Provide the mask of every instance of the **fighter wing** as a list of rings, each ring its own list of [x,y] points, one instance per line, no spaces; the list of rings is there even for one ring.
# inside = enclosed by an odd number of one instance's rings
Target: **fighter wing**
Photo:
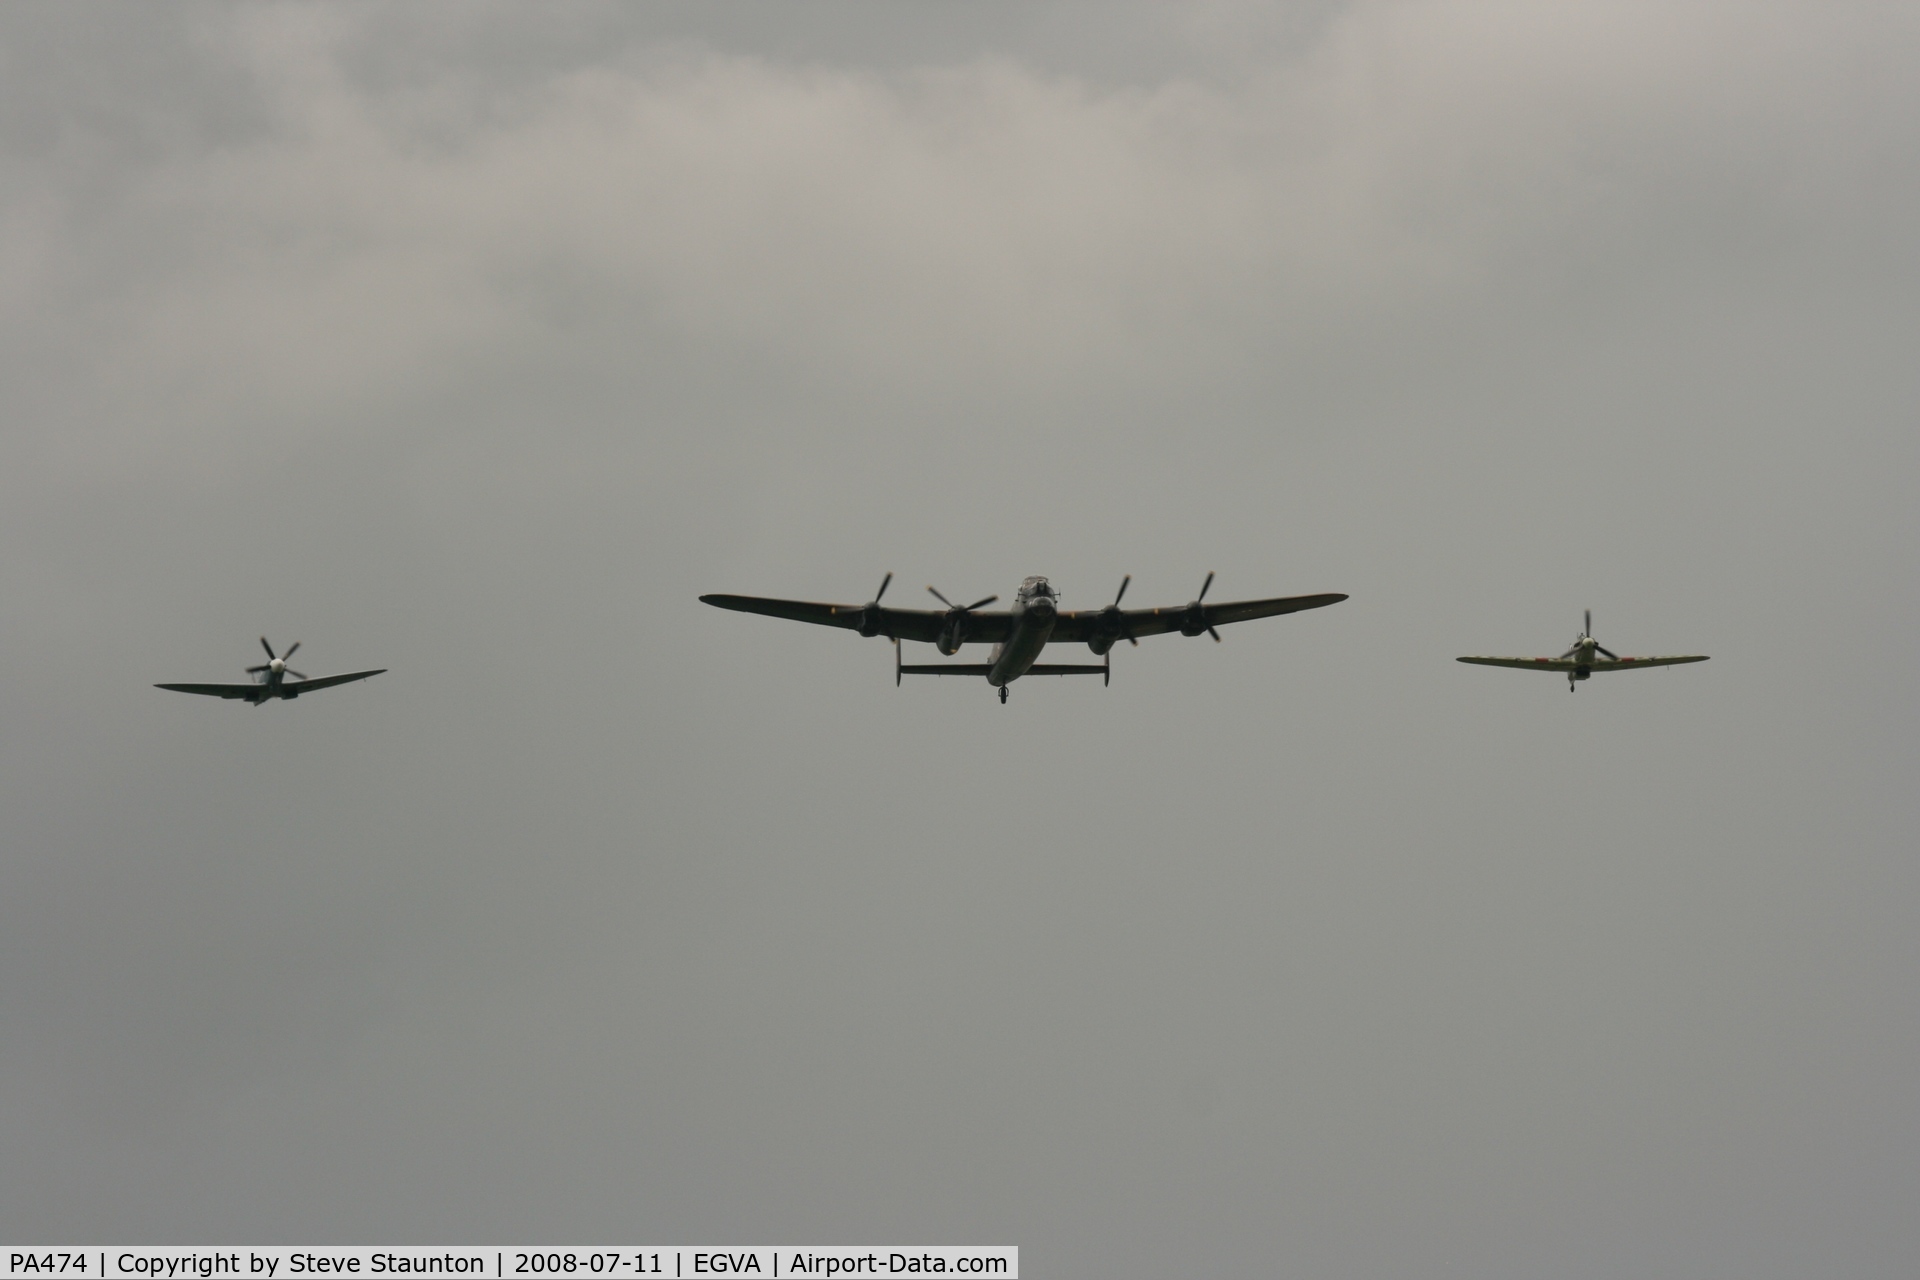
[[[1202,623],[1199,629],[1328,606],[1349,598],[1343,592],[1201,605],[1199,612]],[[1119,611],[1120,635],[1137,638],[1182,630],[1194,616],[1191,605],[1162,608]],[[1050,638],[1054,642],[1084,642],[1094,639],[1112,626],[1114,615],[1103,610],[1061,612]]]
[[[260,695],[265,686],[251,683],[238,685],[223,684],[161,683],[154,686],[163,689],[231,699],[250,699]]]
[[[1575,670],[1578,664],[1572,662],[1542,657],[1538,658],[1463,656],[1456,660],[1464,663],[1553,672],[1565,672]]]
[[[830,604],[722,594],[701,595],[701,601],[720,608],[855,630],[860,629],[869,612],[867,606]],[[937,638],[947,613],[940,610],[908,610],[882,607],[875,610],[880,624],[876,634],[929,643]],[[973,611],[967,615],[964,637],[967,642],[1000,642],[1010,634],[1010,614],[1005,611]]]
[[[1581,669],[1581,664],[1572,661],[1546,658],[1515,658],[1464,656],[1456,659],[1463,663],[1555,672],[1566,672]],[[1613,661],[1599,660],[1584,668],[1594,673],[1635,668],[1681,664],[1709,660],[1704,654],[1685,656],[1629,657]]]
[[[291,697],[320,689],[365,679],[385,672],[387,668],[337,675],[282,684],[281,691],[283,697]]]
[[[1591,669],[1595,674],[1603,671],[1624,670],[1646,667],[1676,665],[1709,660],[1708,655],[1685,655],[1679,656],[1624,657],[1612,662],[1595,662]]]

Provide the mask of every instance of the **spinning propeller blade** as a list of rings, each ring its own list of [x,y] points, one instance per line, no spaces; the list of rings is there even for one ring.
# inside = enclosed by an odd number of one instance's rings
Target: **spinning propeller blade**
[[[947,605],[950,611],[961,613],[968,613],[998,600],[997,594],[982,599],[964,607],[955,605],[934,587],[930,585],[926,589],[943,603]]]
[[[1124,576],[1112,605],[1108,607],[1117,617],[1120,613],[1119,607],[1131,580],[1131,575]],[[1137,647],[1139,643],[1138,639],[1127,629],[1123,616],[1118,622],[1119,632],[1132,645]]]
[[[879,600],[883,597],[893,577],[892,573],[888,571],[870,604],[878,604]]]
[[[1586,609],[1583,616],[1583,629],[1572,647],[1560,656],[1560,660],[1564,661],[1579,652],[1584,645],[1591,643],[1595,652],[1606,657],[1610,661],[1619,662],[1618,655],[1596,642],[1592,635],[1592,620],[1591,609]]]
[[[271,672],[276,664],[286,673],[303,681],[309,678],[303,673],[293,670],[285,665],[287,660],[301,647],[301,642],[296,641],[281,654],[276,655],[266,637],[262,636],[259,640],[272,662],[247,668],[247,674],[254,675]]]
[[[1564,661],[1578,652],[1584,642],[1590,638],[1591,628],[1591,610],[1587,609],[1584,614],[1584,624],[1583,629],[1577,636],[1572,646],[1560,656],[1560,660]]]
[[[1188,607],[1189,622],[1182,628],[1184,634],[1197,636],[1202,631],[1195,628],[1204,628],[1205,633],[1210,634],[1217,643],[1221,642],[1221,637],[1214,625],[1207,621],[1202,608],[1202,602],[1215,577],[1214,571],[1209,571],[1198,594]]]
[[[1582,639],[1592,640],[1591,609],[1585,611],[1585,631]],[[1611,661],[1619,661],[1618,656],[1611,651],[1595,642],[1594,647],[1597,652],[1605,656]]]

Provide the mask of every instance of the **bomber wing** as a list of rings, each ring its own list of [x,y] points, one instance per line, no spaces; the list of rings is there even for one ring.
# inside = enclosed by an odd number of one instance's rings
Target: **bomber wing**
[[[701,595],[700,601],[721,608],[859,631],[871,617],[873,634],[928,643],[935,642],[948,615],[945,610],[913,610],[874,606],[831,604],[723,594]],[[1004,642],[1011,630],[1009,611],[967,611],[964,632],[966,642]]]
[[[1349,598],[1342,592],[1258,600],[1181,606],[1133,610],[1092,610],[1061,612],[1050,638],[1053,643],[1087,642],[1105,633],[1116,632],[1120,636],[1138,638],[1186,629],[1199,635],[1211,627],[1329,606]]]
[[[1582,664],[1567,660],[1542,657],[1538,658],[1463,656],[1456,660],[1463,663],[1555,672],[1569,672],[1583,668],[1595,674],[1608,671],[1683,664],[1708,660],[1708,655],[1685,655],[1681,656],[1626,657],[1614,661],[1598,660],[1590,664]]]

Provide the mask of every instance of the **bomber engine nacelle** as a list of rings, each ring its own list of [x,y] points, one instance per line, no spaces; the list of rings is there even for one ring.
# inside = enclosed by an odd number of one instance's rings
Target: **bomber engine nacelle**
[[[857,633],[867,638],[890,633],[887,629],[884,612],[879,603],[891,581],[892,573],[888,570],[874,598],[865,605],[861,612]]]
[[[997,600],[997,595],[989,596],[964,607],[955,605],[930,584],[927,590],[948,607],[935,639],[936,648],[945,656],[952,656],[958,652],[965,639],[966,620],[969,614]]]
[[[1196,637],[1202,634],[1211,634],[1216,643],[1220,641],[1219,633],[1207,618],[1203,604],[1204,598],[1216,574],[1210,571],[1207,575],[1199,594],[1185,609],[1180,629],[1181,634],[1190,637]]]
[[[1130,575],[1125,575],[1113,602],[1101,611],[1093,632],[1087,641],[1089,649],[1096,655],[1106,655],[1121,638],[1126,638],[1136,646],[1139,641],[1129,633],[1125,617],[1120,608],[1120,603],[1131,581]]]
[[[937,650],[947,657],[958,653],[964,641],[964,614],[957,612],[948,615],[943,622],[935,642]]]

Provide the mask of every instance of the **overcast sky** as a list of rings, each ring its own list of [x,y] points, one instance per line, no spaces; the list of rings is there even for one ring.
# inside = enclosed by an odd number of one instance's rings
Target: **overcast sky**
[[[1886,4],[1228,4],[6,5],[0,32],[0,1237],[77,1242],[1008,1243],[1043,1276],[1910,1277],[1920,1256],[1920,671],[1920,478],[1920,9]],[[1113,681],[911,682],[896,690],[886,642],[702,607],[707,591],[863,602],[889,569],[902,607],[1051,577],[1070,607],[1184,603],[1214,569],[1213,599],[1347,591],[1336,608],[1120,648]],[[1710,664],[1586,683],[1455,664],[1459,653],[1558,653],[1587,609],[1618,653],[1711,653]],[[260,709],[152,690],[153,682],[240,680],[264,633],[312,674],[391,667],[372,682]]]

